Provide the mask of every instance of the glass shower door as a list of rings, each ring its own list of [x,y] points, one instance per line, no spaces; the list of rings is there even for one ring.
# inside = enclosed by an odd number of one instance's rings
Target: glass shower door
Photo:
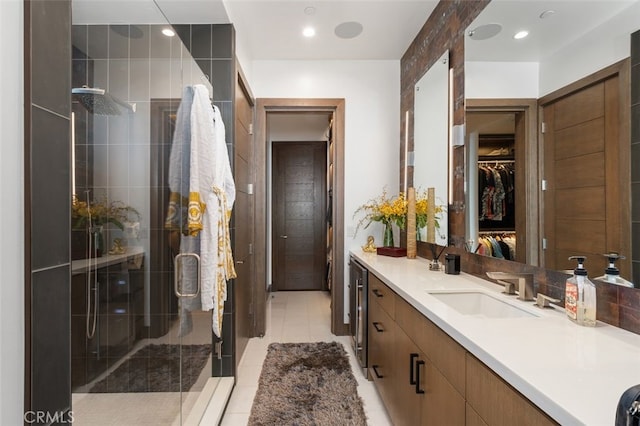
[[[191,252],[180,247],[180,237],[165,227],[169,195],[167,179],[176,114],[184,85],[207,82],[205,78],[179,37],[163,35],[162,30],[171,26],[138,22],[126,24],[93,24],[104,20],[94,2],[74,2],[72,99],[74,139],[72,144],[74,208],[72,246],[72,382],[74,423],[78,425],[149,424],[184,424],[190,419],[199,417],[191,410],[204,404],[196,403],[212,374],[212,348],[211,313],[187,308],[200,296],[187,287],[198,279],[183,274],[195,261],[195,257],[179,255]],[[163,22],[163,14],[158,10],[155,16],[147,12],[148,22]],[[122,6],[123,15],[131,12],[127,6]],[[180,271],[180,282],[174,279]],[[118,22],[126,22],[126,15]]]

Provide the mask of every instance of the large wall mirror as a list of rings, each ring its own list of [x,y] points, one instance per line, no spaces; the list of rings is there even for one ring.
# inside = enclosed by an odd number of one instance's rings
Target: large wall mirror
[[[580,218],[561,219],[552,217],[545,210],[550,204],[545,185],[551,169],[563,165],[568,166],[582,164],[594,174],[605,174],[597,164],[588,166],[580,159],[561,154],[554,159],[554,165],[549,161],[548,134],[538,134],[545,114],[545,100],[585,78],[611,66],[630,56],[630,34],[639,28],[640,4],[639,0],[574,2],[558,1],[525,1],[493,0],[467,29],[465,37],[466,167],[466,244],[482,253],[556,270],[565,270],[573,267],[568,263],[555,262],[548,257],[550,249],[556,250],[558,259],[566,259],[568,253],[561,246],[566,241],[553,241],[548,224],[556,221],[562,225],[561,231],[575,241],[587,233],[600,235],[595,222]],[[588,260],[590,275],[600,276],[606,265],[606,259],[598,254],[615,248],[594,249]],[[631,220],[621,223],[607,215],[601,227],[631,234]],[[485,240],[507,242],[499,246],[504,250],[514,249],[505,256],[495,255]],[[630,180],[618,179],[622,199],[629,204]],[[626,262],[620,268],[627,279],[631,279],[630,244],[626,244]],[[588,149],[584,143],[577,148],[577,155],[586,154]],[[608,140],[602,143],[603,159],[610,145]],[[628,136],[616,137],[620,144],[629,144]],[[615,128],[628,129],[629,123],[624,122]],[[592,194],[596,191],[584,188],[581,193]],[[553,190],[558,194],[560,185],[558,180]],[[621,117],[628,121],[628,112],[624,111]],[[609,185],[602,192],[611,192]]]
[[[448,198],[449,124],[449,51],[447,50],[431,67],[414,86],[414,173],[413,184],[419,197],[425,197],[429,187],[434,189],[436,206],[443,208],[436,214],[437,224],[436,231],[432,239],[428,241],[426,229],[418,229],[417,235],[418,241],[424,241],[446,246],[448,242],[448,217],[446,209]]]

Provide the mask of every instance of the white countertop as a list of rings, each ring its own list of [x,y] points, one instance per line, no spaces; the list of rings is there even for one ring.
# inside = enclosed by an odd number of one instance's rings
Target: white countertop
[[[429,271],[427,259],[393,258],[354,250],[350,253],[393,290],[544,411],[562,425],[580,424],[610,426],[614,425],[618,400],[625,390],[640,383],[640,335],[600,322],[594,328],[578,326],[566,318],[563,308],[541,309],[528,302],[518,300],[513,296],[503,295],[501,286],[468,274],[448,275],[443,272]],[[461,314],[428,293],[442,291],[483,291],[537,315],[535,317],[509,318],[478,318]]]

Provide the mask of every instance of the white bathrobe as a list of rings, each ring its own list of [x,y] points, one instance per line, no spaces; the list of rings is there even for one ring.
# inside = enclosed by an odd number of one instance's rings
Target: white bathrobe
[[[182,230],[180,253],[196,253],[200,255],[201,285],[199,298],[181,298],[181,335],[187,334],[191,329],[190,311],[198,309],[213,310],[212,328],[217,337],[221,336],[223,310],[226,299],[226,281],[236,277],[231,250],[228,222],[235,197],[235,188],[226,146],[224,125],[218,109],[211,105],[207,88],[203,85],[195,85],[184,90],[182,103],[179,107],[170,161],[169,181],[171,193],[167,227]],[[197,265],[194,258],[189,257],[182,260],[182,293],[194,293],[197,287],[196,275]],[[179,190],[178,195],[174,195],[175,190]]]
[[[229,222],[235,197],[235,187],[226,144],[224,123],[217,107],[211,105],[206,87],[202,85],[196,85],[191,116],[191,174],[189,202],[189,228],[192,232],[200,228],[201,267],[202,271],[201,288],[202,310],[213,310],[212,328],[217,337],[221,336],[224,303],[227,297],[227,280],[236,277],[230,243]],[[201,226],[197,222],[201,216]]]

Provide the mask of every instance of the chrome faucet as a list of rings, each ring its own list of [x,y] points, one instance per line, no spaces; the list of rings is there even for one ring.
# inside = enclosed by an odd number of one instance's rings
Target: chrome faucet
[[[496,280],[505,287],[504,294],[516,294],[514,282],[510,282],[507,280],[513,280],[517,281],[518,289],[517,288],[518,299],[525,301],[529,301],[534,300],[533,293],[533,274],[531,273],[493,272],[486,272],[488,277]]]

